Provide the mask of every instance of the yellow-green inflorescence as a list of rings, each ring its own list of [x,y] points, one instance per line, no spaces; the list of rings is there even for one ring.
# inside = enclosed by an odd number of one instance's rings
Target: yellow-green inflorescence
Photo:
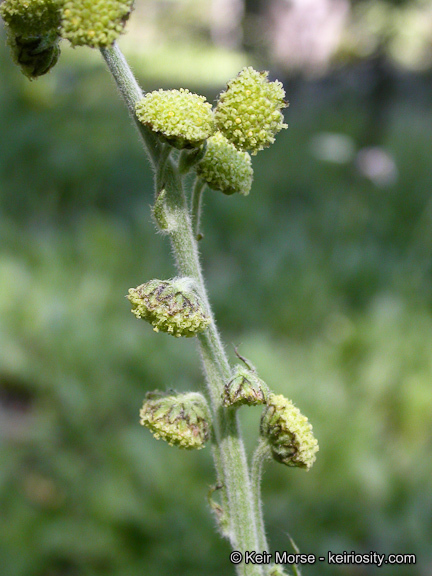
[[[0,13],[6,25],[8,43],[11,49],[14,61],[28,78],[32,79],[47,73],[57,62],[60,54],[59,41],[60,41],[59,30],[61,19],[62,0],[4,0],[0,7]]]
[[[240,150],[249,151],[254,155],[259,151],[273,143],[275,135],[282,129],[288,126],[284,124],[281,110],[287,106],[285,99],[285,92],[280,81],[268,82],[268,72],[259,72],[250,67],[246,67],[237,76],[227,84],[227,90],[221,93],[215,112],[215,119],[217,128]]]
[[[127,297],[132,305],[132,313],[138,318],[143,319],[152,324],[155,332],[165,332],[174,336],[192,337],[206,329],[211,322],[210,318],[203,309],[200,299],[193,288],[193,281],[188,278],[175,278],[167,281],[155,279],[141,285],[134,289],[130,289]]]
[[[318,443],[313,434],[311,425],[308,420],[293,403],[282,395],[270,394],[261,419],[261,435],[267,440],[274,459],[289,466],[296,466],[309,470],[316,458],[315,454],[319,450]]]
[[[102,48],[111,46],[122,32],[132,10],[133,0],[65,0],[64,4],[62,24],[62,36],[70,41],[73,46],[88,46],[94,48]]]
[[[268,395],[268,386],[259,378],[255,372],[241,365],[236,365],[233,370],[232,376],[229,381],[225,384],[224,391],[222,395],[223,403],[225,407],[238,407],[242,405],[255,405],[264,404]]]
[[[63,2],[60,0],[4,0],[1,4],[0,9],[0,13],[3,19],[12,32],[18,36],[31,37],[36,37],[46,35],[59,28],[61,17],[61,9]]]
[[[192,93],[188,89],[172,90],[164,90],[160,89],[145,95],[136,105],[136,111],[138,119],[152,130],[157,133],[169,143],[179,149],[199,147],[214,132],[214,122],[211,104],[207,102],[205,97]]]
[[[207,140],[207,148],[203,159],[197,166],[197,173],[208,185],[212,189],[219,190],[228,195],[239,193],[243,195],[249,194],[253,178],[253,170],[251,164],[251,159],[248,153],[237,150],[235,146],[220,132],[217,132]]]
[[[151,431],[155,438],[164,440],[173,446],[185,449],[202,449],[210,434],[210,419],[209,410],[205,399],[201,393],[190,393],[178,394],[173,392],[167,393],[156,391],[147,394],[140,413],[140,423]]]

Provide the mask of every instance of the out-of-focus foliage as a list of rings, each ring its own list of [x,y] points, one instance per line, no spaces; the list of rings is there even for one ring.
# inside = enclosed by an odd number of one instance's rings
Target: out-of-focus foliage
[[[228,545],[217,536],[205,498],[214,478],[210,450],[183,453],[156,441],[139,424],[139,410],[146,391],[157,389],[198,390],[203,382],[193,340],[171,339],[132,317],[126,298],[127,289],[155,277],[168,278],[174,274],[167,240],[155,234],[151,220],[152,176],[130,122],[96,51],[64,50],[60,63],[50,75],[30,84],[13,65],[0,38],[0,550],[1,576],[187,576],[233,574]],[[275,145],[254,159],[255,182],[248,198],[206,191],[201,251],[212,301],[225,342],[234,342],[272,389],[290,398],[311,421],[321,449],[309,473],[269,463],[264,476],[264,504],[272,550],[290,550],[288,532],[302,551],[325,555],[328,550],[418,554],[416,566],[381,567],[383,576],[430,575],[432,528],[431,450],[432,370],[432,174],[432,124],[430,77],[398,76],[394,70],[381,77],[366,69],[347,70],[312,83],[287,81],[289,130],[279,135]],[[321,563],[303,568],[305,576],[375,574],[369,567],[330,567]],[[248,449],[252,449],[258,433],[259,407],[241,409]],[[147,72],[133,52],[135,68],[144,86],[156,87],[155,66]],[[219,88],[244,65],[232,70],[214,67]],[[175,63],[178,54],[163,49]],[[195,70],[189,77],[199,83]]]
[[[215,78],[224,82],[223,73],[230,68],[230,56],[245,65],[245,49],[252,51],[257,62],[264,66],[271,62],[273,66],[288,73],[318,76],[347,63],[354,64],[379,55],[403,70],[427,70],[432,66],[432,6],[429,0],[188,0],[137,0],[135,14],[130,24],[126,44],[155,79],[176,79],[183,74],[194,58],[191,74],[193,81],[203,84]],[[175,48],[177,56],[174,62],[168,55]]]
[[[382,51],[390,61],[403,68],[411,70],[422,70],[430,68],[432,63],[432,4],[426,0],[418,0],[406,2],[390,2],[383,0],[365,0],[354,7],[351,20],[344,33],[341,45],[341,54],[343,59],[348,57],[365,58]]]

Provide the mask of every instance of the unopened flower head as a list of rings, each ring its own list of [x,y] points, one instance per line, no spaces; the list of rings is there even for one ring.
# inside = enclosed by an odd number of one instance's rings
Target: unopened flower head
[[[227,84],[227,90],[221,93],[215,112],[216,127],[240,150],[249,150],[254,155],[259,151],[268,146],[275,141],[274,136],[282,129],[288,126],[284,124],[281,110],[287,106],[285,99],[285,92],[280,81],[268,82],[268,72],[259,72],[250,67],[246,67],[237,76]]]
[[[237,150],[235,146],[220,132],[217,132],[207,140],[207,148],[203,159],[197,166],[197,173],[208,185],[212,189],[219,190],[228,195],[239,193],[243,195],[249,194],[253,178],[253,170],[251,164],[251,159],[248,153]]]
[[[11,49],[14,62],[20,67],[23,74],[30,79],[34,79],[47,73],[58,61],[60,54],[60,48],[57,36],[50,36],[35,38],[29,38],[16,36],[9,32],[8,35],[8,43]]]
[[[5,0],[0,7],[0,13],[6,23],[7,41],[11,49],[13,60],[28,78],[32,79],[47,73],[57,62],[60,55],[59,38],[59,29],[61,17],[61,2],[54,0]]]
[[[265,403],[268,393],[268,386],[258,377],[254,371],[248,369],[241,365],[236,365],[233,370],[232,377],[225,385],[222,397],[224,406],[258,405]]]
[[[11,32],[17,37],[34,38],[44,36],[58,30],[61,19],[61,14],[62,0],[4,0],[0,7],[0,14]]]
[[[316,459],[315,453],[319,450],[318,443],[313,434],[311,425],[306,417],[294,406],[292,402],[281,395],[270,394],[261,419],[261,434],[268,442],[274,459],[289,466],[294,466],[309,469]]]
[[[166,281],[155,279],[139,286],[135,289],[130,289],[127,297],[132,305],[132,312],[137,318],[141,318],[152,324],[155,332],[162,331],[177,337],[183,336],[192,337],[206,329],[211,321],[207,314],[205,313],[198,296],[193,288],[193,281],[188,278],[176,278]]]
[[[172,90],[164,90],[160,89],[145,95],[136,105],[136,112],[139,120],[161,136],[170,144],[178,148],[191,148],[198,147],[214,132],[214,122],[211,104],[207,102],[205,97],[192,93],[188,89]]]
[[[155,391],[147,394],[140,413],[140,423],[150,429],[155,438],[164,440],[170,444],[186,449],[202,449],[210,434],[210,417],[208,408],[205,398],[199,393],[190,393],[180,394]]]
[[[64,4],[62,24],[62,36],[70,41],[73,46],[88,46],[94,48],[110,47],[122,32],[132,10],[133,0],[66,0]]]

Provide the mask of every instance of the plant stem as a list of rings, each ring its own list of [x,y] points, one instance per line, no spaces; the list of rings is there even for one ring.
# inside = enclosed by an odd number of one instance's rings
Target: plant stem
[[[220,458],[221,469],[217,470],[219,479],[224,485],[229,508],[228,513],[231,531],[231,543],[234,549],[243,553],[247,551],[258,550],[257,523],[254,514],[253,500],[244,446],[241,438],[236,410],[224,408],[222,404],[222,393],[225,382],[230,378],[230,367],[215,324],[207,297],[198,256],[197,244],[193,233],[188,209],[181,183],[181,179],[172,163],[167,163],[163,176],[163,182],[159,183],[158,189],[165,188],[167,195],[166,201],[170,212],[176,215],[177,227],[170,235],[179,274],[194,278],[204,306],[207,312],[212,318],[212,322],[207,331],[198,335],[198,342],[208,386],[213,416],[213,425],[215,441]],[[262,572],[260,565],[242,564],[237,567],[239,576],[261,576]]]
[[[202,239],[199,228],[200,228],[200,223],[202,200],[202,194],[205,186],[205,182],[197,176],[194,185],[192,192],[191,210],[192,220],[192,227],[195,237],[198,241]]]
[[[118,89],[125,102],[132,117],[144,142],[144,146],[153,167],[155,168],[157,164],[162,150],[162,146],[155,134],[147,127],[140,123],[135,114],[135,104],[142,99],[143,93],[136,80],[125,58],[115,41],[111,48],[102,48],[101,52],[116,83]]]
[[[162,189],[166,191],[165,202],[168,210],[175,220],[175,227],[169,232],[179,274],[193,278],[205,309],[212,319],[212,323],[204,333],[199,334],[197,338],[208,386],[213,417],[215,463],[219,482],[224,486],[222,498],[223,505],[228,506],[227,514],[230,523],[229,528],[230,541],[234,549],[243,553],[247,551],[258,551],[262,536],[258,536],[257,529],[260,520],[256,516],[244,445],[241,437],[236,410],[224,408],[222,404],[222,394],[225,383],[230,376],[230,367],[212,314],[204,284],[198,253],[197,242],[195,237],[178,167],[168,157],[162,170],[157,170],[162,152],[161,146],[152,133],[146,127],[138,126],[149,156],[156,171],[156,193]],[[111,49],[102,50],[103,55],[125,101],[135,120],[135,104],[142,94],[125,59],[115,44]],[[262,566],[242,563],[236,566],[238,576],[263,576]]]
[[[261,483],[263,466],[265,461],[271,457],[270,449],[266,440],[260,437],[258,445],[254,453],[251,468],[251,480],[253,495],[255,514],[258,524],[259,546],[260,551],[269,551],[264,525],[261,500]]]

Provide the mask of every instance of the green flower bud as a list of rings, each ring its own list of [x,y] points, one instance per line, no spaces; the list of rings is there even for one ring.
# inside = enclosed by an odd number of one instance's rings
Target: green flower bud
[[[148,428],[156,439],[163,439],[172,446],[174,445],[184,449],[202,449],[210,434],[210,416],[206,401],[201,393],[190,393],[180,394],[155,391],[147,394],[142,408],[140,412],[140,423]]]
[[[227,140],[221,132],[217,132],[207,140],[207,149],[203,159],[197,166],[197,173],[208,185],[212,189],[219,190],[228,195],[233,194],[237,192],[243,195],[248,195],[252,184],[253,176],[253,171],[249,154],[245,152],[238,151],[232,143]]]
[[[199,147],[214,131],[214,124],[211,106],[204,97],[190,92],[186,89],[174,90],[160,90],[146,94],[137,104],[136,109],[137,117],[142,123],[161,136],[167,142],[178,149]]]
[[[226,91],[221,93],[215,112],[215,119],[217,128],[240,150],[250,150],[253,155],[275,141],[274,136],[282,129],[288,127],[283,121],[283,116],[280,110],[286,107],[285,92],[280,81],[268,82],[268,72],[258,72],[251,67],[247,67],[240,72],[237,77],[229,82]]]
[[[61,0],[5,0],[0,7],[0,13],[6,24],[8,43],[11,49],[14,62],[21,67],[22,71],[28,78],[32,79],[47,73],[58,61],[60,54],[59,42],[60,38],[58,33],[61,19]]]
[[[57,31],[60,25],[62,0],[4,0],[0,7],[0,14],[14,36],[29,38],[37,38],[50,34],[54,31]]]
[[[310,469],[316,458],[315,454],[319,449],[317,440],[313,437],[312,427],[307,418],[294,406],[292,402],[281,395],[269,394],[261,420],[261,435],[267,439],[274,459],[286,465]]]
[[[236,365],[233,370],[233,374],[230,380],[225,384],[224,391],[222,395],[224,407],[234,406],[237,407],[244,404],[252,406],[266,403],[268,392],[268,386],[257,376],[255,372],[240,365]]]
[[[66,0],[64,4],[62,24],[62,36],[70,41],[73,46],[88,46],[94,48],[110,47],[122,32],[132,10],[133,0]]]
[[[206,329],[211,321],[204,311],[199,298],[193,288],[193,280],[186,278],[175,278],[167,281],[155,279],[139,286],[135,289],[130,289],[127,297],[132,305],[132,312],[137,318],[141,318],[152,324],[156,332],[162,331],[177,337],[183,336],[192,337]]]
[[[51,43],[52,37],[28,38],[21,36],[15,36],[11,33],[8,33],[8,43],[11,48],[13,60],[19,65],[23,73],[30,79],[34,79],[47,73],[58,61],[60,54],[60,49],[57,36],[56,35]]]

